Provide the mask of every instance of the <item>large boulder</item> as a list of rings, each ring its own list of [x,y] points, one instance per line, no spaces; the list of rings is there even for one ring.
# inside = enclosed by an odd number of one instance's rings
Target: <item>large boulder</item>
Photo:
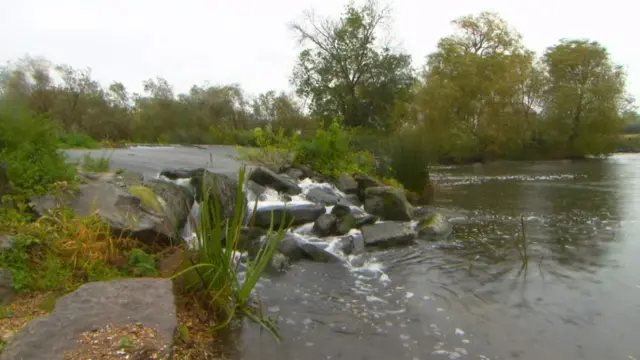
[[[356,194],[360,201],[364,201],[365,197],[365,192],[367,188],[374,187],[381,187],[385,185],[383,183],[370,176],[362,174],[357,174],[353,177],[357,184],[357,190]]]
[[[314,222],[317,218],[326,213],[326,208],[320,204],[308,203],[304,203],[302,204],[278,204],[259,207],[255,212],[255,216],[253,220],[255,226],[266,228],[270,227],[273,213],[273,225],[274,229],[280,228],[281,224],[295,226],[307,223]]]
[[[125,170],[115,174],[111,176],[105,178],[106,181],[114,184],[124,188],[128,188],[132,186],[139,185],[144,181],[144,175],[139,172]],[[84,175],[91,177],[90,173]]]
[[[335,205],[340,201],[340,196],[334,192],[331,188],[325,187],[314,187],[309,189],[306,195],[307,200],[317,203],[324,204],[322,205],[329,206]]]
[[[154,206],[153,198],[156,198],[156,204],[160,206],[154,210],[169,219],[172,227],[177,231],[184,226],[189,215],[194,202],[194,194],[186,187],[177,185],[173,183],[159,180],[149,180],[140,185],[134,186],[129,188],[130,193],[139,197],[145,206]],[[149,200],[149,204],[144,203]]]
[[[397,222],[384,222],[362,227],[362,231],[364,242],[366,246],[384,247],[389,247],[409,244],[413,242],[417,235],[416,231],[407,223]]]
[[[365,190],[365,200],[364,209],[369,213],[378,216],[383,220],[398,221],[411,221],[413,214],[413,208],[409,203],[403,191],[397,188],[386,186],[381,187],[370,187]]]
[[[416,226],[416,230],[421,238],[428,240],[439,240],[444,239],[450,236],[453,230],[452,226],[448,220],[445,216],[439,213],[434,213],[422,219],[418,222]]]
[[[196,200],[200,202],[204,199],[204,191],[209,192],[209,201],[218,201],[220,208],[220,216],[222,220],[233,218],[235,211],[235,206],[237,198],[238,186],[238,180],[226,174],[207,171],[201,171],[193,174],[191,178],[191,185],[195,188]],[[242,209],[247,209],[247,200],[245,196]]]
[[[76,193],[56,197],[49,195],[38,197],[34,197],[30,199],[35,212],[40,216],[44,215],[57,208],[68,207],[79,217],[88,217],[94,214],[110,226],[112,233],[130,235],[148,244],[166,244],[175,239],[177,234],[175,224],[170,218],[147,207],[139,197],[131,194],[125,189],[110,183],[82,184]]]
[[[296,195],[300,194],[302,190],[294,181],[286,177],[277,174],[269,169],[262,167],[258,167],[253,170],[248,179],[258,184],[264,186],[277,190],[277,191],[291,195]]]
[[[313,229],[314,233],[322,237],[326,237],[332,235],[336,232],[336,217],[331,214],[324,214],[317,218],[314,224]]]
[[[338,189],[346,194],[356,194],[358,191],[358,184],[354,178],[350,175],[345,173],[341,173],[338,179],[337,186]]]
[[[78,340],[82,333],[104,328],[108,325],[119,326],[138,324],[156,330],[163,345],[169,350],[173,343],[173,336],[177,326],[176,310],[171,280],[156,278],[140,278],[90,283],[83,285],[74,292],[58,299],[52,313],[46,316],[31,321],[14,336],[0,355],[0,360],[28,359],[33,360],[63,360],[65,353],[76,349]]]

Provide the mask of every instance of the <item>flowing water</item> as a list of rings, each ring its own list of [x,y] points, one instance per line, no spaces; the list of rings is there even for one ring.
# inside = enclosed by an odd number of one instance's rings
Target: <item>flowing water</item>
[[[439,188],[437,205],[454,223],[453,237],[445,243],[418,242],[412,246],[370,253],[357,266],[305,262],[296,264],[288,272],[266,279],[259,290],[266,314],[278,321],[282,342],[278,344],[268,333],[248,324],[235,330],[231,357],[241,359],[521,359],[529,360],[550,359],[628,360],[640,357],[640,155],[617,155],[609,159],[572,162],[504,163],[436,169]]]

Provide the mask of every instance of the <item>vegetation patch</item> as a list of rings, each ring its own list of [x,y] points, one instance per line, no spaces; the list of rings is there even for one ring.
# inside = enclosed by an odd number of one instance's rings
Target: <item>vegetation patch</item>
[[[139,198],[144,206],[153,211],[159,213],[163,211],[163,208],[156,195],[153,190],[143,185],[136,185],[129,188],[129,193]]]

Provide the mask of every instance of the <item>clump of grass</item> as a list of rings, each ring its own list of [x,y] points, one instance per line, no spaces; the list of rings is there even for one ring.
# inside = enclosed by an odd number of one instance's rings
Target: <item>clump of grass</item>
[[[273,226],[269,229],[269,233],[255,258],[247,260],[244,281],[239,280],[240,262],[236,256],[241,237],[241,231],[245,217],[244,195],[242,186],[238,186],[236,197],[234,217],[226,220],[221,218],[221,210],[215,189],[203,189],[204,198],[200,208],[200,214],[197,230],[197,248],[193,265],[173,277],[177,277],[189,272],[195,272],[198,283],[191,289],[204,295],[209,308],[218,312],[221,318],[214,330],[221,329],[230,323],[232,319],[241,314],[245,315],[264,326],[277,338],[277,333],[274,324],[264,317],[259,306],[252,306],[249,302],[253,289],[268,266],[284,233],[284,222],[272,237]],[[244,184],[246,172],[246,167],[239,170],[238,183]]]
[[[104,154],[97,158],[95,158],[89,153],[85,153],[83,157],[82,166],[83,170],[91,172],[107,172],[110,167],[111,156]]]

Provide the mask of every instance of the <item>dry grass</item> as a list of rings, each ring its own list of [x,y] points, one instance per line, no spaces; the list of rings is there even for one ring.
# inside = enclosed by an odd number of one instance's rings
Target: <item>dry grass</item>
[[[170,351],[166,339],[161,338],[155,329],[143,326],[142,324],[127,324],[129,325],[119,326],[108,325],[96,331],[88,331],[81,334],[77,342],[77,348],[72,351],[65,353],[64,360],[120,360],[125,359],[130,360],[169,359]]]

